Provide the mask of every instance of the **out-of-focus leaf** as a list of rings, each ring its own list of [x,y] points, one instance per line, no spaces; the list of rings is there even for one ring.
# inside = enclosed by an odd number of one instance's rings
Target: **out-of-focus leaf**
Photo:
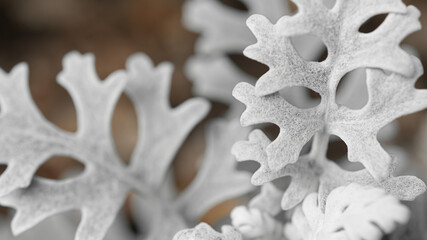
[[[170,64],[162,64],[155,68],[147,56],[140,54],[130,57],[127,63],[128,72],[127,81],[125,73],[115,73],[102,82],[95,73],[94,59],[92,55],[83,55],[73,52],[64,57],[64,71],[59,74],[58,81],[70,94],[75,104],[78,117],[78,129],[76,133],[70,133],[59,129],[45,120],[32,101],[29,92],[26,65],[21,64],[14,68],[10,74],[0,72],[0,94],[2,109],[0,118],[1,138],[0,154],[2,163],[7,164],[7,168],[0,178],[1,204],[15,208],[17,211],[12,223],[13,234],[18,234],[34,226],[44,219],[55,214],[73,209],[81,210],[82,218],[76,233],[76,240],[102,239],[115,218],[129,190],[150,198],[156,198],[156,189],[163,180],[175,153],[186,136],[193,127],[207,112],[209,103],[200,99],[191,99],[174,109],[169,108],[168,99],[169,88],[172,69]],[[116,102],[124,88],[136,107],[139,121],[139,140],[129,166],[125,166],[116,154],[110,129],[111,118]],[[53,155],[68,155],[80,161],[86,166],[84,172],[74,178],[58,181],[34,177],[34,171]]]
[[[198,219],[211,208],[225,200],[242,195],[252,190],[253,186],[250,183],[250,174],[242,171],[236,171],[236,162],[231,152],[232,145],[237,141],[247,136],[248,131],[240,127],[238,121],[234,120],[220,120],[218,119],[211,122],[207,129],[207,146],[205,154],[201,162],[200,168],[196,177],[191,184],[177,199],[177,205],[183,209],[188,219]]]
[[[245,239],[250,240],[284,240],[283,231],[283,224],[274,218],[273,216],[266,212],[256,208],[249,208],[242,206],[237,206],[231,213],[232,225],[238,229]]]
[[[222,233],[219,233],[213,230],[208,224],[204,223],[200,223],[199,225],[192,229],[183,230],[177,233],[173,239],[174,240],[243,240],[242,235],[234,228],[230,226],[222,226]]]
[[[410,214],[409,209],[392,196],[387,195],[385,191],[381,189],[363,186],[356,184],[351,184],[344,187],[340,187],[331,192],[328,198],[324,214],[317,203],[317,197],[315,193],[311,194],[304,200],[303,204],[296,209],[292,218],[292,222],[287,225],[285,229],[286,236],[291,240],[350,240],[377,240],[381,239],[384,233],[390,233],[396,228],[397,224],[405,224],[409,219]]]

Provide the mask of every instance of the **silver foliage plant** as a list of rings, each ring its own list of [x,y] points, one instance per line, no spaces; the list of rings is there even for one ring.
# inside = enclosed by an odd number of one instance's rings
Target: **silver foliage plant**
[[[424,73],[420,60],[401,49],[400,43],[406,36],[420,28],[419,12],[414,6],[405,6],[401,0],[338,0],[331,6],[326,6],[322,0],[293,0],[299,10],[294,16],[283,16],[274,24],[264,16],[256,14],[249,17],[247,24],[258,41],[244,50],[246,56],[267,65],[270,70],[257,80],[255,86],[245,82],[236,84],[232,95],[247,106],[241,117],[242,126],[248,126],[264,123],[273,123],[281,128],[278,137],[272,141],[260,130],[256,129],[251,132],[247,141],[239,141],[231,149],[238,161],[256,161],[261,165],[252,178],[252,184],[262,185],[261,193],[250,202],[248,207],[237,207],[231,214],[233,228],[226,225],[220,234],[203,223],[194,229],[183,230],[175,236],[174,240],[195,239],[248,239],[252,240],[273,239],[311,240],[318,239],[379,239],[395,230],[396,226],[409,222],[409,209],[398,200],[412,201],[426,190],[426,184],[414,176],[393,176],[395,161],[383,148],[377,140],[378,131],[396,118],[427,108],[427,91],[415,89],[415,81]],[[336,88],[345,74],[357,68],[366,68],[367,83],[369,98],[368,102],[362,109],[351,109],[337,103]],[[311,34],[318,36],[327,46],[329,56],[322,62],[306,61],[296,52],[290,37]],[[361,163],[365,169],[357,171],[346,171],[325,157],[330,135],[337,135],[347,144],[349,161]],[[296,107],[283,98],[280,93],[283,88],[302,86],[319,93],[321,101],[318,106],[306,109]],[[380,14],[388,14],[383,23],[371,33],[359,33],[360,26],[372,17]],[[280,190],[271,184],[273,180],[291,176],[290,184],[286,190]],[[313,138],[310,153],[300,156],[302,148]],[[283,210],[287,210],[288,221],[280,221],[275,217]],[[204,44],[207,40],[202,38],[199,48],[209,50]],[[426,236],[413,236],[407,239],[422,239]],[[217,33],[212,26],[210,34]]]
[[[267,0],[263,1],[253,0],[242,0],[249,11],[237,10],[223,4],[216,0],[187,0],[183,8],[183,23],[190,30],[200,34],[195,47],[196,54],[187,61],[186,68],[186,73],[194,85],[193,92],[198,95],[228,105],[230,109],[227,116],[234,117],[241,114],[242,107],[231,95],[232,90],[237,83],[242,82],[255,83],[256,79],[238,68],[226,55],[241,53],[245,47],[255,41],[254,37],[246,26],[246,19],[253,14],[261,14],[274,21],[285,15],[290,15],[291,11],[287,0]],[[308,36],[295,36],[293,44],[298,46],[299,54],[309,59],[318,58],[322,53],[324,47],[321,41],[316,40]],[[348,81],[343,84],[343,90],[339,92],[337,97],[344,105],[353,106],[358,106],[363,99],[360,95],[361,93],[353,90],[363,88],[363,81]],[[298,88],[290,90],[282,89],[285,93],[288,101],[306,107],[314,104],[305,89]],[[349,76],[356,78],[363,76],[363,71],[357,71]],[[334,0],[324,0],[328,4],[332,4]],[[355,95],[359,96],[358,101],[354,101]]]
[[[247,7],[247,11],[235,9],[217,0],[188,0],[184,3],[183,12],[183,23],[190,30],[200,34],[195,47],[195,55],[186,62],[186,74],[193,83],[193,92],[197,95],[225,104],[229,107],[225,117],[234,119],[239,117],[243,110],[242,105],[232,97],[232,90],[237,83],[241,82],[256,83],[256,78],[242,70],[228,58],[228,54],[240,54],[246,46],[255,41],[255,39],[245,24],[247,18],[253,14],[261,14],[273,21],[277,21],[281,16],[293,14],[287,0],[267,0],[263,1],[253,0],[242,0],[241,2]],[[366,84],[359,79],[366,78],[365,69],[357,69],[347,75],[348,81],[341,82],[336,98],[337,102],[351,108],[359,108],[364,105],[367,98]],[[316,59],[320,57],[325,47],[322,42],[309,35],[298,35],[293,37],[292,44],[298,49],[298,53],[306,59]],[[280,90],[281,95],[291,104],[305,108],[317,105],[317,101],[310,98],[307,88],[285,88]],[[397,131],[397,125],[395,121],[383,128],[377,138],[384,140],[392,138]],[[329,6],[333,4],[335,0],[323,0]],[[404,151],[393,146],[393,150]],[[332,138],[331,141],[337,141],[339,138]],[[411,50],[407,45],[405,49]]]
[[[186,65],[186,73],[194,85],[194,93],[212,100],[220,102],[229,106],[228,117],[236,117],[241,114],[242,109],[241,105],[231,95],[232,90],[237,83],[242,82],[254,83],[257,80],[252,76],[239,69],[226,55],[231,54],[241,53],[245,47],[255,41],[253,36],[245,24],[247,18],[253,14],[262,14],[273,20],[277,20],[282,16],[290,14],[289,6],[285,0],[268,0],[264,1],[252,0],[245,0],[241,1],[249,8],[247,12],[234,9],[223,4],[216,0],[189,0],[185,2],[183,9],[183,23],[189,29],[200,34],[195,47],[196,55],[189,59]],[[322,46],[318,43],[305,43],[300,53],[310,58],[319,54]],[[306,93],[302,89],[298,89],[292,93],[292,98],[304,104],[309,104]]]
[[[145,54],[135,54],[128,59],[125,71],[114,72],[106,79],[101,81],[95,71],[94,56],[72,52],[63,57],[63,70],[58,76],[58,81],[70,94],[77,110],[78,130],[74,134],[60,129],[45,119],[31,98],[28,83],[28,66],[22,63],[13,68],[10,73],[0,71],[0,94],[1,104],[0,127],[0,147],[1,163],[8,166],[0,178],[0,204],[17,209],[12,222],[12,233],[16,235],[30,229],[48,217],[71,210],[81,210],[81,218],[74,240],[103,239],[122,206],[128,193],[133,192],[138,197],[132,202],[136,224],[146,233],[140,236],[120,235],[108,239],[171,239],[178,230],[191,226],[211,208],[224,200],[243,194],[253,189],[249,174],[235,171],[235,162],[230,152],[231,144],[247,135],[247,131],[241,129],[236,121],[218,121],[207,126],[207,149],[195,180],[182,192],[178,194],[171,180],[170,165],[176,152],[190,131],[209,111],[209,103],[202,99],[191,99],[172,109],[168,102],[172,68],[171,64],[165,62],[156,67]],[[133,103],[137,114],[139,130],[139,138],[129,164],[125,165],[120,159],[115,150],[110,124],[116,102],[121,94],[126,94]],[[52,180],[34,176],[37,169],[51,157],[60,155],[71,157],[83,163],[85,168],[81,174],[62,180]],[[69,232],[71,227],[60,225]]]
[[[206,115],[209,107],[205,100],[191,99],[174,109],[169,106],[168,98],[172,69],[171,64],[163,63],[156,67],[147,56],[139,53],[129,58],[125,71],[117,71],[101,82],[96,74],[93,55],[72,52],[63,59],[64,70],[58,75],[58,81],[70,94],[77,109],[78,129],[76,133],[65,132],[46,120],[31,99],[28,86],[28,67],[24,64],[17,65],[10,73],[0,72],[0,161],[8,167],[0,177],[0,204],[17,209],[11,225],[13,233],[18,234],[59,213],[75,209],[81,211],[81,219],[74,239],[103,239],[117,216],[129,191],[137,196],[132,202],[136,224],[147,232],[140,236],[114,233],[105,239],[171,239],[178,230],[192,226],[210,208],[223,200],[244,194],[252,189],[248,173],[237,172],[230,150],[239,161],[257,161],[261,167],[252,175],[252,184],[261,186],[261,192],[252,199],[248,205],[235,208],[231,214],[232,226],[225,225],[219,233],[203,222],[192,229],[182,230],[174,236],[175,240],[203,239],[250,240],[379,239],[410,220],[409,209],[398,200],[413,200],[426,190],[425,183],[413,176],[393,176],[394,160],[377,141],[378,131],[397,117],[427,108],[427,91],[414,89],[414,83],[423,71],[419,60],[398,47],[402,39],[419,28],[418,11],[412,6],[407,7],[399,0],[337,0],[333,6],[318,0],[293,0],[299,10],[294,16],[283,16],[290,13],[283,0],[244,0],[250,12],[234,12],[212,0],[192,0],[187,6],[190,27],[198,31],[206,31],[196,48],[204,55],[189,61],[189,74],[203,82],[195,82],[197,93],[231,105],[229,120],[216,120],[207,126],[207,149],[196,178],[182,193],[176,193],[169,166],[177,150],[193,127]],[[121,94],[126,94],[134,104],[138,116],[139,139],[129,165],[123,164],[115,150],[110,128],[111,119],[115,104]],[[361,109],[350,109],[337,103],[336,86],[345,74],[357,68],[366,68],[369,102]],[[51,157],[64,154],[80,161],[86,166],[82,174],[67,179],[55,181],[34,176],[36,169]],[[245,55],[269,66],[269,71],[257,80],[231,66],[224,52],[241,50],[254,39],[243,24],[249,16],[247,23],[258,42],[244,50]],[[322,62],[305,61],[296,51],[290,39],[305,34],[318,35],[328,48],[328,58]],[[349,161],[362,163],[364,170],[346,171],[325,156],[331,134],[341,137],[347,143]],[[282,97],[283,89],[301,85],[320,93],[321,101],[317,107],[300,109]],[[244,127],[266,122],[280,126],[280,134],[273,142],[259,129],[240,128],[233,117],[241,107],[226,93],[237,83],[232,95],[247,106],[240,119]],[[359,33],[359,28],[367,19],[382,13],[389,14],[383,24],[370,34]],[[290,175],[292,181],[286,190],[277,189],[271,182]],[[55,223],[67,233],[71,232],[68,219],[58,218]],[[309,154],[300,155],[301,150],[308,143],[312,144]],[[286,209],[287,221],[279,219]],[[308,53],[314,53],[318,46],[312,46]],[[219,71],[222,83],[215,83]],[[226,34],[230,41],[220,41]],[[239,141],[247,136],[250,131],[247,141]],[[211,73],[202,74],[207,68]]]
[[[245,24],[246,19],[252,14],[257,13],[265,15],[272,19],[276,20],[290,12],[285,1],[281,0],[268,0],[264,1],[252,0],[243,0],[249,10],[245,12],[228,7],[216,0],[190,0],[185,2],[183,9],[183,23],[188,29],[201,34],[195,45],[196,55],[187,62],[186,68],[186,72],[192,82],[193,80],[195,94],[226,104],[230,107],[230,115],[234,116],[241,113],[241,105],[232,97],[231,93],[234,86],[239,82],[255,82],[255,78],[244,72],[235,66],[230,59],[227,58],[227,53],[241,53],[243,49],[254,41],[253,36],[247,28]]]

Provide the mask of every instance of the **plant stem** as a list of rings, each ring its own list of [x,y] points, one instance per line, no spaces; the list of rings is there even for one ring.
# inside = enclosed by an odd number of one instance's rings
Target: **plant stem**
[[[314,137],[313,143],[312,144],[312,148],[309,155],[310,155],[310,159],[314,159],[312,160],[319,159],[326,159],[326,156],[328,147],[329,139],[329,135],[326,130],[322,130],[322,131],[317,132]]]

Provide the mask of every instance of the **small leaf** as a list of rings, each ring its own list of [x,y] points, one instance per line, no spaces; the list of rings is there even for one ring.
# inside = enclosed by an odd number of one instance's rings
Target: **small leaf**
[[[194,84],[193,92],[197,95],[201,96],[229,105],[230,107],[229,115],[241,114],[242,108],[231,96],[232,89],[237,83],[242,81],[254,83],[255,79],[235,66],[227,57],[227,53],[241,53],[244,48],[255,41],[249,30],[245,24],[246,19],[251,15],[255,13],[264,14],[271,19],[276,20],[290,12],[285,0],[264,0],[261,2],[257,0],[244,0],[241,2],[249,8],[247,12],[239,11],[223,4],[216,0],[188,0],[184,2],[183,13],[183,23],[190,30],[200,34],[195,47],[196,55],[186,62],[186,73],[188,77]]]
[[[378,240],[382,238],[383,233],[389,234],[396,228],[397,224],[405,224],[409,219],[410,212],[407,207],[401,204],[398,200],[381,189],[358,185],[359,184],[351,184],[344,187],[340,187],[332,191],[328,198],[324,214],[322,213],[316,199],[316,194],[311,194],[305,199],[303,204],[295,212],[291,222],[286,228],[285,233],[290,240],[299,239],[304,239],[308,240],[313,239],[323,240],[338,239],[343,240],[347,239],[356,240]]]
[[[173,240],[243,240],[242,236],[237,230],[230,226],[222,226],[222,233],[219,233],[213,230],[207,223],[201,223],[195,227],[196,228],[183,230],[179,232],[174,236]]]
[[[234,142],[245,137],[249,131],[240,127],[238,121],[234,120],[225,120],[217,119],[210,122],[207,128],[207,144],[205,156],[202,159],[200,168],[196,177],[177,199],[176,204],[188,219],[198,219],[204,215],[209,209],[225,200],[242,195],[254,189],[250,182],[250,174],[242,171],[237,171],[236,166],[236,162],[233,156],[230,152],[231,147]]]
[[[175,153],[190,131],[208,111],[208,103],[200,99],[191,99],[174,109],[169,106],[168,97],[172,68],[168,63],[155,67],[147,56],[140,54],[130,57],[127,64],[128,76],[121,72],[114,73],[102,82],[95,73],[94,57],[89,54],[83,55],[73,52],[63,58],[64,69],[58,76],[58,81],[70,94],[76,106],[78,118],[78,133],[69,133],[57,128],[45,120],[32,102],[28,89],[26,65],[19,65],[9,74],[0,72],[0,96],[2,100],[2,114],[0,118],[0,128],[3,132],[0,136],[0,153],[2,161],[7,164],[7,170],[0,178],[0,203],[17,209],[12,225],[13,234],[18,234],[32,227],[44,219],[55,214],[73,209],[81,210],[82,216],[75,239],[96,240],[102,239],[118,213],[129,191],[148,197],[157,198],[157,188],[163,181]],[[125,166],[116,154],[112,137],[110,123],[116,101],[125,88],[137,109],[139,128],[139,140],[129,166]],[[85,171],[75,178],[58,181],[34,177],[35,170],[53,155],[69,156],[82,162],[85,166]]]
[[[241,1],[248,7],[249,12],[242,12],[222,4],[216,0],[190,0],[185,3],[183,11],[184,21],[184,25],[191,30],[197,32],[201,32],[202,35],[196,44],[196,50],[203,53],[222,52],[230,51],[233,52],[240,52],[243,48],[252,43],[253,37],[245,26],[245,22],[248,17],[255,13],[263,14],[268,16],[275,20],[289,13],[288,7],[285,0],[265,0],[261,3],[256,0],[245,0]]]
[[[283,224],[275,219],[268,213],[256,208],[249,208],[242,206],[240,206],[233,209],[231,213],[232,225],[238,229],[241,233],[245,239],[252,240],[283,240]]]
[[[327,196],[335,188],[353,183],[358,183],[362,185],[369,185],[384,189],[389,193],[402,200],[412,200],[427,189],[423,181],[413,176],[404,176],[394,177],[391,170],[389,177],[381,182],[376,181],[366,170],[361,170],[352,172],[343,170],[333,162],[325,158],[321,158],[310,154],[300,156],[298,161],[294,164],[290,164],[278,170],[274,170],[269,167],[266,149],[271,142],[261,130],[253,130],[249,136],[249,140],[237,142],[233,147],[232,152],[236,157],[238,161],[245,161],[252,160],[258,162],[261,166],[254,174],[252,178],[252,183],[258,185],[273,181],[275,179],[286,176],[291,176],[291,183],[282,196],[282,201],[281,205],[283,210],[291,209],[301,202],[310,192],[318,192],[319,204],[323,210],[325,205]]]
[[[261,186],[261,191],[259,194],[252,198],[249,204],[250,208],[256,208],[266,212],[273,216],[277,215],[281,210],[280,203],[284,192],[278,189],[271,183],[265,183],[265,184]]]

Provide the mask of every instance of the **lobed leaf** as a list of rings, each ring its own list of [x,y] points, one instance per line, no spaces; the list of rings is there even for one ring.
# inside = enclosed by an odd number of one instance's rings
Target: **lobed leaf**
[[[188,187],[178,194],[171,194],[168,184],[161,187],[161,194],[164,195],[161,199],[145,199],[137,198],[132,201],[133,210],[135,210],[134,217],[136,223],[140,229],[146,229],[146,234],[140,236],[141,239],[171,239],[177,231],[192,225],[196,222],[209,210],[216,205],[228,199],[242,195],[254,189],[249,180],[251,176],[247,173],[236,171],[236,163],[230,153],[231,146],[236,140],[246,136],[247,130],[238,127],[238,122],[234,121],[216,119],[208,124],[206,133],[207,143],[204,157],[201,160],[199,169],[195,178]]]
[[[138,135],[138,141],[131,159],[131,171],[141,179],[154,187],[158,186],[165,177],[166,172],[175,154],[186,137],[196,124],[207,114],[209,107],[207,102],[203,99],[196,98],[187,100],[176,108],[172,109],[169,104],[169,96],[170,82],[172,74],[172,65],[168,63],[163,63],[155,68],[147,56],[143,54],[135,54],[128,61],[126,65],[129,73],[128,82],[125,91],[134,104],[137,113],[139,130]],[[142,77],[148,80],[141,81]]]
[[[213,230],[207,223],[201,223],[195,227],[196,228],[183,230],[179,232],[174,236],[173,240],[243,240],[241,235],[237,230],[230,226],[222,226],[222,233],[219,233]]]
[[[414,77],[408,78],[398,74],[387,75],[380,70],[367,69],[369,99],[368,104],[360,110],[352,110],[338,105],[334,102],[324,102],[312,109],[301,109],[294,107],[276,93],[265,96],[257,96],[255,87],[245,83],[238,84],[232,94],[248,107],[241,117],[241,123],[245,126],[268,122],[280,126],[280,134],[266,149],[269,165],[273,170],[277,170],[287,165],[297,161],[302,147],[318,132],[337,135],[347,144],[349,151],[349,160],[353,162],[361,162],[374,178],[381,181],[391,174],[391,158],[383,149],[376,138],[378,131],[384,126],[398,117],[424,109],[427,105],[425,90],[418,90],[414,88],[415,81],[422,73],[422,67],[417,59],[413,58],[416,73]]]
[[[274,25],[265,17],[261,15],[253,15],[247,21],[248,26],[259,41],[243,50],[245,55],[269,66],[270,70],[257,81],[255,91],[257,96],[263,96],[276,92],[285,87],[292,86],[305,86],[317,92],[324,98],[330,98],[342,76],[352,70],[362,67],[379,68],[403,74],[409,77],[414,76],[414,69],[411,56],[398,46],[400,41],[409,34],[421,28],[418,20],[419,14],[418,10],[412,6],[406,7],[400,0],[372,1],[361,0],[353,1],[338,0],[333,9],[328,9],[321,1],[302,1],[296,0],[295,2],[299,8],[298,13],[292,17],[284,16]],[[322,62],[307,62],[300,57],[292,45],[290,37],[309,33],[314,34],[323,40],[328,49],[328,58]],[[383,24],[374,32],[366,34],[358,32],[358,28],[369,18],[382,13],[389,13]]]
[[[195,47],[196,55],[192,57],[187,61],[185,70],[187,75],[194,85],[193,91],[198,95],[226,104],[230,106],[229,115],[233,116],[242,112],[241,107],[231,96],[232,89],[239,82],[246,82],[255,83],[255,78],[241,70],[226,56],[230,53],[240,53],[244,48],[255,40],[245,25],[246,19],[253,14],[263,14],[273,21],[277,20],[282,16],[290,14],[289,6],[286,0],[267,0],[263,1],[253,0],[245,0],[241,1],[248,9],[248,11],[243,11],[231,8],[217,0],[189,0],[185,2],[183,9],[183,21],[185,26],[190,30],[200,34]],[[301,47],[302,54],[311,57],[317,56],[321,47],[318,43],[297,41],[295,44]],[[304,94],[304,100],[308,95]]]
[[[255,78],[238,69],[226,56],[215,56],[206,57],[200,56],[194,56],[187,61],[185,70],[186,74],[193,83],[193,92],[198,95],[228,105],[230,108],[230,116],[241,114],[243,110],[241,106],[231,95],[232,90],[237,83],[242,82],[255,82]]]
[[[227,120],[215,119],[207,126],[207,145],[204,157],[197,175],[190,185],[179,195],[175,205],[182,210],[188,219],[200,219],[209,209],[225,200],[245,194],[253,190],[253,186],[250,183],[250,174],[243,171],[236,171],[236,162],[230,152],[231,147],[237,140],[245,137],[248,131],[240,127],[238,121],[234,120]]]
[[[115,218],[129,190],[147,197],[157,198],[156,187],[161,183],[177,149],[191,129],[207,112],[208,104],[202,100],[190,100],[172,110],[167,103],[171,69],[166,63],[155,69],[148,57],[140,54],[131,57],[128,61],[128,81],[123,73],[112,74],[105,81],[100,81],[95,72],[94,59],[92,55],[83,55],[73,52],[64,57],[64,71],[58,75],[58,82],[70,93],[77,110],[78,120],[78,129],[75,134],[66,132],[55,127],[43,118],[32,101],[29,93],[25,65],[19,65],[9,74],[1,73],[0,77],[2,113],[0,117],[0,127],[2,131],[0,152],[3,163],[7,164],[6,172],[0,178],[1,204],[15,208],[17,211],[12,223],[13,234],[18,234],[32,227],[49,216],[73,209],[81,210],[82,216],[75,239],[102,239]],[[130,166],[124,166],[116,153],[110,131],[110,123],[115,103],[125,87],[131,99],[137,107],[140,129],[139,135],[140,139],[131,160]],[[60,181],[49,180],[32,176],[38,167],[52,155],[67,155],[79,160],[86,166],[84,172],[76,177]],[[143,134],[145,141],[140,141]]]
[[[401,200],[412,200],[427,189],[423,181],[413,176],[405,176],[393,177],[391,171],[389,177],[380,182],[376,181],[366,170],[361,170],[352,172],[343,170],[333,162],[325,158],[319,158],[318,156],[306,155],[302,155],[296,163],[287,165],[279,170],[275,170],[270,167],[268,163],[268,158],[266,150],[271,142],[261,130],[253,130],[249,136],[249,140],[237,142],[232,148],[232,152],[236,157],[238,161],[245,161],[252,160],[260,163],[260,168],[252,175],[252,183],[256,185],[267,183],[279,178],[287,176],[291,176],[291,183],[282,195],[281,205],[283,210],[291,209],[301,202],[310,192],[319,192],[318,196],[319,206],[323,209],[326,203],[327,197],[332,190],[340,186],[344,186],[353,183],[372,186],[385,189],[385,191]]]
[[[229,51],[234,52],[240,51],[254,40],[252,36],[245,26],[245,22],[248,17],[254,13],[264,14],[276,20],[289,12],[286,1],[280,0],[266,0],[261,3],[256,0],[242,0],[242,3],[246,5],[249,10],[246,12],[228,7],[216,0],[190,0],[185,3],[183,10],[183,20],[186,27],[195,32],[200,32],[201,36],[196,45],[196,51],[204,53],[221,52]]]
[[[252,240],[250,239],[263,240],[282,240],[284,236],[283,235],[283,224],[274,218],[268,213],[256,208],[249,208],[242,206],[238,206],[232,210],[230,216],[232,220],[232,225],[238,229],[245,239]]]
[[[364,187],[357,184],[351,184],[344,187],[340,187],[331,192],[328,198],[324,214],[320,209],[317,202],[317,198],[315,193],[311,194],[306,198],[301,206],[297,208],[292,218],[292,222],[285,227],[285,233],[290,240],[299,239],[311,240],[309,239],[338,239],[342,240],[349,239],[371,240],[380,239],[384,233],[390,233],[396,228],[397,224],[405,224],[409,219],[409,211],[407,207],[399,203],[398,199],[386,194],[384,190],[370,187]]]
[[[273,216],[277,215],[281,210],[280,204],[282,196],[283,196],[283,191],[282,191],[278,189],[271,183],[265,183],[265,184],[261,186],[261,190],[259,194],[252,198],[249,204],[250,208],[256,208],[269,214]]]

